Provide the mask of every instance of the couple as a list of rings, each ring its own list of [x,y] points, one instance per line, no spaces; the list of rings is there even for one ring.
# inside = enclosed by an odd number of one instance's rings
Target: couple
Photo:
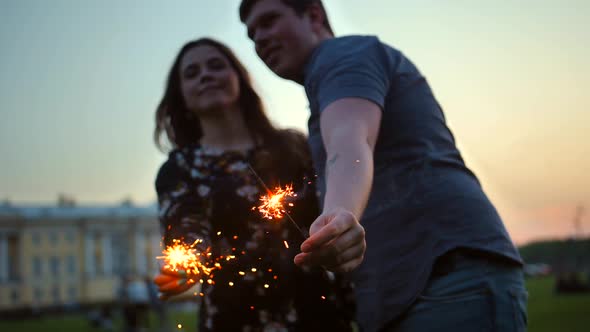
[[[526,293],[522,273],[522,261],[496,211],[484,193],[475,175],[467,168],[446,125],[443,113],[424,77],[402,53],[371,36],[334,37],[321,0],[242,0],[239,14],[261,60],[277,75],[304,86],[311,108],[308,143],[300,133],[274,128],[262,110],[262,103],[250,83],[247,72],[229,49],[212,39],[200,39],[183,46],[170,72],[167,87],[156,114],[156,143],[165,135],[173,148],[156,181],[165,243],[180,237],[187,242],[199,238],[218,255],[237,254],[237,258],[217,273],[214,285],[203,284],[199,331],[349,331],[355,319],[362,331],[524,331],[526,327]],[[264,222],[251,208],[264,190],[249,168],[250,164],[269,186],[293,182],[298,197],[292,213],[295,220],[309,227],[309,238],[304,240],[289,222]],[[190,276],[165,270],[155,279],[165,297],[190,289]]]

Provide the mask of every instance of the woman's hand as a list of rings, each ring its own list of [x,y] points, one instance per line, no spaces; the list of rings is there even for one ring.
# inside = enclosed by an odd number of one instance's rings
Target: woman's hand
[[[162,268],[160,272],[154,279],[155,284],[157,285],[159,290],[161,294],[159,299],[165,300],[171,297],[183,293],[195,285],[195,281],[189,277],[185,271],[181,270],[177,271],[173,271],[168,269]]]

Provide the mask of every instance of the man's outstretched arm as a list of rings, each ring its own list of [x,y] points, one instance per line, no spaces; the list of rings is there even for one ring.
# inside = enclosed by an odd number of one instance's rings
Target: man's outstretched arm
[[[295,263],[299,265],[321,265],[333,271],[349,272],[362,262],[366,246],[363,227],[359,224],[359,220],[367,203],[373,178],[373,153],[379,130],[382,111],[378,105],[368,100],[359,98],[342,98],[327,106],[321,115],[321,133],[327,155],[326,168],[326,191],[322,213],[313,223],[310,228],[310,237],[301,246],[302,253],[296,256]]]

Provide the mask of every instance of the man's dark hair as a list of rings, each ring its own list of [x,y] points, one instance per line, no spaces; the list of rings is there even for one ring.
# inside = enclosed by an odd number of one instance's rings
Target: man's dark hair
[[[334,35],[333,31],[331,27],[328,19],[327,14],[323,5],[322,0],[281,0],[285,5],[293,9],[298,16],[302,16],[309,6],[313,4],[317,4],[321,9],[323,13],[324,17],[324,27],[333,35]],[[240,18],[243,23],[248,15],[249,15],[252,8],[259,0],[242,0],[239,9]]]

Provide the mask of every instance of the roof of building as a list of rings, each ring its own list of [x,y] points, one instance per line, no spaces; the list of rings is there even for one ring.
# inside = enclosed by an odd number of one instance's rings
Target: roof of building
[[[18,216],[26,219],[49,218],[70,219],[89,218],[112,217],[124,218],[135,217],[157,217],[157,205],[153,204],[141,206],[125,205],[94,205],[72,206],[40,205],[20,205],[4,204],[0,206],[0,216]]]

